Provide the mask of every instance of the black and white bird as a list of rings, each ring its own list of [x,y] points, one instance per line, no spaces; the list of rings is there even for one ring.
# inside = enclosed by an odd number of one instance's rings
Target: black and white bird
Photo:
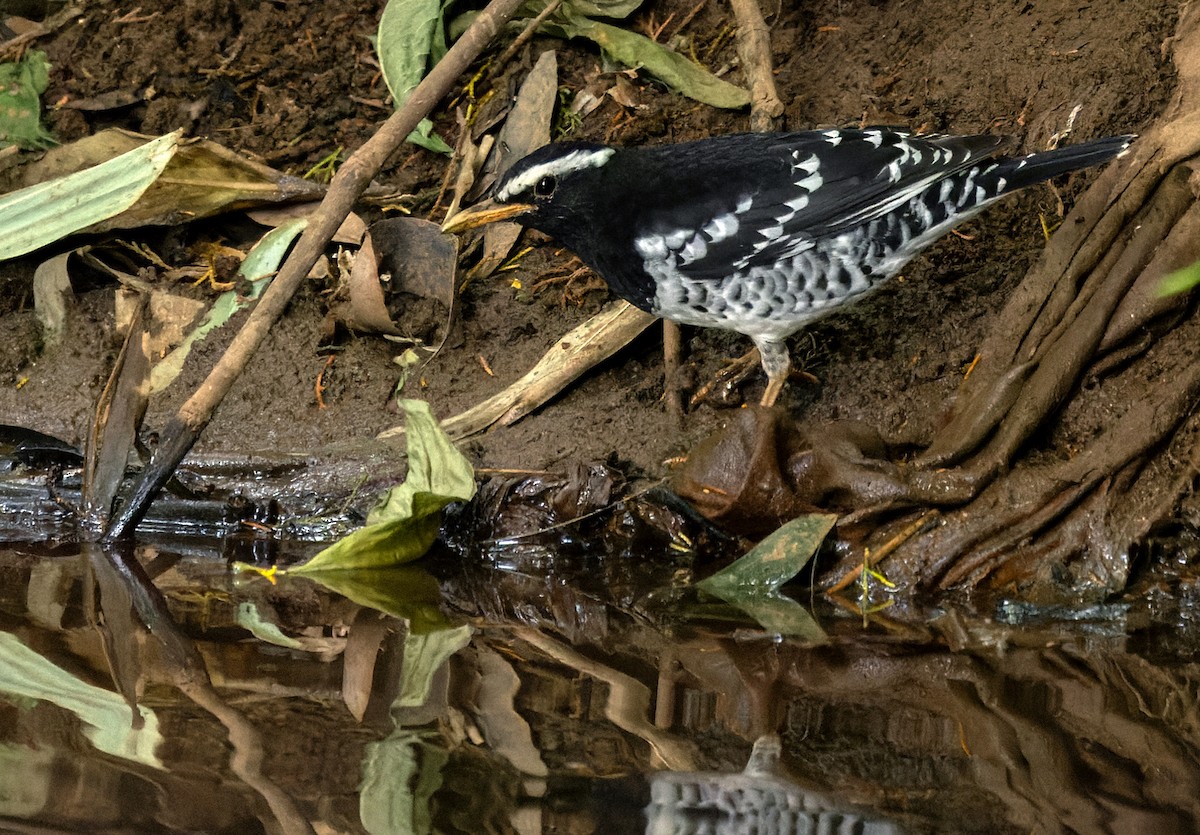
[[[900,129],[870,128],[770,134],[738,134],[658,147],[622,148],[590,143],[549,144],[513,164],[497,182],[491,199],[449,218],[442,229],[453,233],[506,218],[540,230],[568,246],[621,297],[651,314],[686,324],[729,329],[749,336],[758,348],[769,381],[761,403],[773,406],[791,367],[786,339],[812,321],[871,292],[938,237],[1008,193],[1075,170],[1104,163],[1127,149],[1133,136],[1111,137],[1026,156],[1002,156],[1010,141],[1000,136],[917,135]]]

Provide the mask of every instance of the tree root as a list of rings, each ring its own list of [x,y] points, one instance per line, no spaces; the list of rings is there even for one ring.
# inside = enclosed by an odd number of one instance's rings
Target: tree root
[[[1163,298],[1157,291],[1164,276],[1200,260],[1200,175],[1193,166],[1200,151],[1200,8],[1184,10],[1173,46],[1180,82],[1175,98],[1162,119],[1087,191],[999,315],[940,430],[924,450],[900,465],[879,451],[887,446],[858,426],[794,426],[782,414],[751,410],[735,419],[744,437],[737,444],[720,438],[694,453],[675,485],[714,518],[734,523],[821,508],[844,513],[837,529],[844,543],[853,542],[823,580],[829,586],[872,559],[885,546],[890,553],[878,564],[891,580],[908,589],[994,589],[1046,601],[1094,599],[1123,588],[1129,576],[1131,545],[1169,512],[1195,472],[1193,445],[1200,421],[1200,362],[1195,361],[1200,325],[1188,294]],[[933,508],[941,508],[940,524],[913,526]],[[1029,451],[1034,438],[1051,441],[1053,453]]]

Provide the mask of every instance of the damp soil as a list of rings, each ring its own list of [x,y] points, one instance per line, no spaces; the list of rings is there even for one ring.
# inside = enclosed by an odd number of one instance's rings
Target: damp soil
[[[1181,578],[1140,577],[1120,603],[1045,611],[1011,602],[987,615],[900,598],[870,614],[829,594],[810,601],[829,643],[780,636],[723,607],[689,611],[675,604],[699,572],[686,546],[711,553],[717,532],[648,493],[605,518],[513,546],[505,537],[548,529],[549,507],[574,519],[637,479],[651,479],[763,388],[757,374],[725,404],[701,403],[677,426],[665,411],[661,334],[655,327],[530,416],[461,445],[477,468],[570,472],[532,483],[491,479],[471,506],[452,509],[443,541],[422,561],[334,592],[295,574],[274,583],[229,571],[212,547],[139,530],[134,558],[55,540],[0,547],[0,667],[51,676],[30,692],[1,681],[0,819],[13,830],[176,831],[397,831],[367,824],[399,804],[371,767],[428,792],[439,832],[553,832],[645,832],[647,802],[682,798],[639,777],[664,769],[683,782],[737,784],[754,740],[779,733],[794,781],[919,832],[1196,831],[1200,587],[1186,563],[1200,545],[1171,542]],[[1071,125],[1076,139],[1141,131],[1158,116],[1174,86],[1165,44],[1176,24],[1174,1],[848,0],[766,5],[786,129],[885,123],[936,131],[1006,133],[1031,152]],[[54,63],[45,99],[50,127],[64,143],[113,125],[151,135],[181,128],[290,173],[302,174],[337,150],[352,153],[391,112],[370,47],[383,0],[312,3],[192,1],[130,5],[98,0],[36,43]],[[920,444],[938,424],[989,325],[1093,171],[1011,198],[945,238],[871,298],[794,338],[792,355],[813,377],[786,390],[784,405],[811,418],[863,421],[893,440]],[[327,450],[370,439],[395,424],[396,346],[382,338],[331,333],[331,279],[306,282],[196,446],[196,454]],[[569,252],[536,236],[516,269],[468,285],[445,347],[405,389],[447,418],[518,380],[559,337],[600,309],[609,296],[586,280],[538,284],[574,271]],[[45,347],[33,312],[33,258],[0,265],[0,419],[81,443],[116,353],[112,281],[80,272],[66,341]],[[571,135],[639,145],[746,130],[748,115],[695,104],[642,77],[624,77],[620,101],[610,95]],[[709,67],[741,82],[727,3],[651,0],[624,25],[670,38]],[[560,84],[568,91],[609,89],[621,74],[585,43],[534,38],[498,84],[511,90],[545,48],[559,50]],[[377,178],[418,218],[432,213],[447,159],[406,146]],[[138,234],[171,261],[210,240],[245,246],[263,231],[240,216]],[[682,386],[687,394],[748,345],[734,334],[686,329]],[[158,430],[226,348],[227,335],[198,345],[177,384],[152,400],[145,428]],[[62,686],[64,678],[100,685],[118,734],[101,737]],[[1033,439],[1049,456],[1069,454],[1073,434],[1090,435],[1088,410],[1072,407],[1054,436]],[[426,699],[399,703],[400,676],[429,662]],[[369,488],[388,482],[400,455],[377,455]],[[422,636],[425,602],[454,622]],[[223,550],[221,558],[256,559],[251,536]],[[435,126],[453,145],[457,122],[444,102]],[[675,832],[713,825],[703,809]],[[172,290],[210,300],[213,289],[178,285]],[[131,728],[129,700],[148,718]]]
[[[1139,131],[1157,115],[1172,89],[1171,68],[1162,51],[1177,16],[1173,2],[1011,3],[898,2],[788,3],[768,15],[786,128],[895,123],[925,130],[1010,133],[1024,150],[1037,150],[1071,125],[1076,139]],[[152,135],[181,128],[283,170],[300,175],[339,148],[347,155],[366,140],[390,112],[370,44],[382,3],[363,0],[333,5],[199,1],[128,8],[100,1],[37,42],[54,64],[45,100],[49,126],[64,143],[112,125]],[[917,442],[927,437],[970,363],[984,328],[1044,244],[1043,223],[1052,227],[1091,174],[1085,173],[1006,201],[937,245],[873,298],[817,324],[794,340],[793,354],[816,381],[791,385],[785,403],[816,418],[852,418],[872,423],[889,437]],[[197,445],[197,452],[260,449],[306,450],[373,436],[399,420],[389,404],[399,375],[393,344],[376,337],[330,338],[327,316],[330,281],[314,280],[303,287]],[[653,476],[722,421],[727,407],[711,402],[693,409],[679,428],[664,410],[661,336],[656,327],[530,417],[469,440],[464,450],[480,468],[556,469],[574,461],[612,459],[633,475]],[[536,236],[517,269],[468,285],[452,339],[405,392],[428,400],[442,418],[459,413],[517,380],[557,338],[601,308],[607,291],[538,281],[570,271],[570,254]],[[0,419],[80,442],[116,350],[112,283],[98,275],[78,276],[79,303],[63,346],[41,346],[29,283],[36,259],[4,265],[0,287]],[[660,143],[746,130],[748,114],[701,106],[640,76],[583,120],[570,136],[632,144]],[[661,31],[713,69],[739,82],[731,13],[721,4],[674,0],[648,3],[624,24],[641,31]],[[543,49],[559,50],[560,84],[569,91],[608,89],[620,73],[585,43],[535,38],[496,84],[503,90],[516,83]],[[447,158],[406,145],[377,178],[417,217],[430,213],[445,173]],[[734,334],[688,330],[681,381],[685,395],[750,346]],[[197,349],[177,385],[152,401],[146,428],[157,429],[202,378],[228,342],[226,336]],[[246,225],[221,219],[149,235],[161,252],[180,254],[207,240],[244,241]],[[458,128],[445,102],[434,123],[452,145]],[[734,405],[756,399],[764,382],[759,374],[732,398]],[[314,388],[319,375],[325,387],[320,408]]]

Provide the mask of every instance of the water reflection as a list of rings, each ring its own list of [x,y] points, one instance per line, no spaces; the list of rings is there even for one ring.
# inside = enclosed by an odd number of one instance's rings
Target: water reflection
[[[216,560],[144,550],[131,554],[89,549],[70,555],[0,550],[0,819],[6,829],[52,831],[575,833],[675,832],[800,831],[837,825],[853,831],[1024,832],[1195,832],[1200,804],[1200,675],[1193,636],[1163,624],[1187,624],[1186,613],[1150,618],[1134,609],[1090,623],[1014,625],[947,611],[930,623],[877,616],[867,624],[832,607],[817,612],[831,639],[820,647],[764,634],[746,623],[699,619],[635,594],[605,599],[596,571],[576,585],[559,573],[524,574],[446,561],[384,575],[335,592],[306,580],[232,577]],[[782,743],[778,767],[761,759],[773,733]]]

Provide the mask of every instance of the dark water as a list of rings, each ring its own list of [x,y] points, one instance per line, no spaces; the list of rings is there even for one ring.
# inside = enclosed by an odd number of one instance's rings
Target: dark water
[[[0,829],[19,832],[620,833],[631,832],[1196,832],[1200,794],[1200,658],[1191,588],[1145,592],[1140,602],[1048,617],[1013,606],[985,617],[947,609],[919,614],[898,605],[865,616],[848,605],[812,602],[827,642],[781,637],[725,610],[689,608],[667,592],[638,586],[638,566],[583,561],[559,571],[548,552],[467,563],[446,553],[407,569],[329,581],[337,590],[297,576],[268,580],[230,571],[219,553],[142,544],[122,554],[86,546],[9,545],[0,555]],[[754,743],[775,733],[782,744],[781,766],[742,774]]]

